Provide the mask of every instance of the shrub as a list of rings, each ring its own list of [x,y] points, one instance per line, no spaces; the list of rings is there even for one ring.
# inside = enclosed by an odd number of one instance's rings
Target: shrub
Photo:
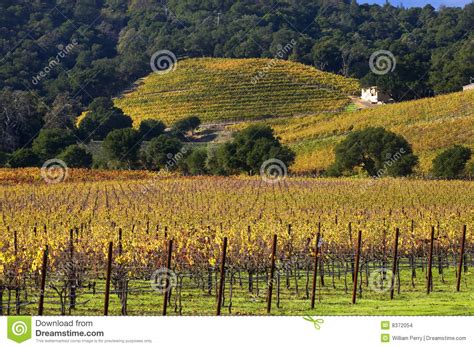
[[[10,158],[8,162],[9,166],[12,168],[35,167],[40,165],[41,161],[37,155],[32,149],[28,148],[23,148],[25,149],[20,149],[11,154]]]
[[[336,158],[335,162],[328,170],[328,175],[339,175],[352,173],[356,167],[360,167],[372,177],[393,176],[403,176],[411,174],[415,165],[418,163],[417,157],[413,155],[411,145],[402,137],[392,132],[387,131],[383,128],[370,127],[363,130],[353,132],[344,140],[335,147],[335,154]]]
[[[141,145],[138,131],[130,128],[118,129],[109,133],[105,139],[102,145],[104,151],[107,159],[110,163],[110,167],[116,167],[120,168],[124,167],[131,169],[137,161],[138,157],[138,153]]]
[[[75,168],[90,168],[93,160],[92,155],[83,148],[77,145],[70,145],[59,154],[58,158],[62,160],[66,163],[68,167]]]
[[[54,158],[62,151],[68,146],[74,144],[76,140],[74,136],[70,131],[62,129],[56,129],[42,129],[36,139],[34,139],[32,146],[32,150],[37,154],[39,158],[43,161]]]
[[[206,164],[208,155],[207,153],[207,149],[203,147],[199,147],[194,149],[193,149],[191,153],[186,157],[185,164],[186,170],[189,174],[194,175],[203,175],[208,173]]]
[[[455,145],[450,148],[446,150],[441,153],[433,160],[433,164],[432,173],[435,177],[439,178],[448,179],[453,179],[462,176],[466,166],[466,164],[470,159],[472,155],[471,149],[460,145]]]
[[[142,159],[148,169],[157,170],[164,168],[172,169],[176,169],[179,161],[183,158],[180,156],[184,156],[186,151],[183,151],[183,145],[179,139],[165,135],[160,135],[159,137],[153,138],[142,153]]]
[[[466,169],[467,173],[467,174],[470,178],[474,178],[474,162],[471,162],[468,166],[467,171]]]
[[[102,140],[113,130],[118,129],[131,128],[133,123],[131,118],[124,114],[122,110],[113,106],[113,102],[109,98],[101,97],[95,99],[89,106],[89,111],[79,125],[78,132],[82,138],[82,139]]]
[[[210,147],[208,151],[206,163],[206,167],[210,174],[217,175],[228,175],[233,171],[228,165],[227,151],[227,144]]]
[[[7,162],[9,157],[8,156],[6,153],[0,151],[0,167],[6,166],[5,165]]]
[[[226,172],[247,172],[251,174],[259,173],[262,165],[266,160],[273,159],[277,159],[283,162],[288,168],[294,161],[295,156],[294,152],[287,147],[282,145],[279,140],[275,136],[272,128],[265,125],[252,125],[241,131],[236,134],[231,142],[224,145],[224,153],[219,156],[220,160],[220,164]]]
[[[181,119],[174,123],[172,127],[171,127],[173,132],[177,133],[181,132],[182,133],[193,132],[201,123],[199,117],[195,116],[192,116]]]
[[[141,140],[147,141],[151,140],[153,138],[157,137],[163,133],[166,127],[166,126],[162,121],[158,120],[150,119],[146,119],[141,122],[139,128],[139,136],[143,139]]]

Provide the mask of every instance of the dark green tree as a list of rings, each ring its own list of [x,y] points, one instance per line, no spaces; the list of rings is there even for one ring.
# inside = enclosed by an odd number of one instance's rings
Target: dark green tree
[[[42,129],[39,134],[37,138],[33,142],[32,147],[33,151],[37,154],[39,158],[43,161],[54,158],[68,146],[73,144],[77,141],[75,137],[70,131],[62,129]]]
[[[44,128],[53,128],[70,129],[74,129],[75,125],[74,126],[75,119],[80,113],[80,103],[75,99],[70,97],[68,93],[57,95],[51,107],[44,117]]]
[[[124,168],[131,169],[136,164],[141,144],[138,132],[130,127],[125,129],[117,129],[110,132],[105,139],[102,145],[104,151],[109,162],[109,167]]]
[[[29,148],[24,148],[16,151],[11,154],[7,164],[12,168],[36,167],[42,163],[39,158],[33,150]]]
[[[437,156],[432,162],[433,166],[432,171],[433,176],[437,178],[448,179],[454,179],[460,177],[463,173],[466,167],[466,163],[471,159],[472,153],[471,149],[467,147],[459,145],[455,145],[450,148],[444,151]]]
[[[7,163],[9,156],[5,153],[0,151],[0,167],[6,166],[4,165]]]
[[[142,121],[141,122],[139,128],[139,134],[142,139],[142,140],[147,141],[151,140],[153,138],[157,137],[163,133],[166,127],[166,126],[162,121],[153,119],[146,119]]]
[[[180,161],[184,158],[187,152],[180,140],[176,138],[165,135],[160,135],[149,142],[142,154],[142,160],[148,169],[157,170],[165,168],[169,170],[176,170]]]
[[[195,175],[203,175],[209,173],[206,165],[207,161],[208,154],[207,153],[207,149],[203,147],[199,147],[192,150],[190,154],[186,156],[185,163],[185,167],[188,174]]]
[[[177,121],[171,127],[173,132],[178,133],[184,133],[193,132],[201,123],[199,117],[195,116],[190,116]]]
[[[93,158],[91,154],[87,150],[80,146],[76,145],[70,145],[61,152],[57,157],[62,160],[66,163],[68,167],[75,168],[89,168],[92,166]]]
[[[78,0],[75,2],[74,11],[74,16],[75,18],[88,24],[94,20],[100,13],[98,12],[96,0]]]
[[[84,118],[79,125],[79,133],[84,140],[102,140],[112,131],[116,129],[132,128],[132,120],[129,116],[125,115],[121,109],[114,107],[113,103],[109,98],[101,97],[95,99],[89,106],[89,110]]]
[[[13,91],[5,89],[0,91],[0,151],[11,152],[19,148],[28,144],[41,128],[42,124],[41,117],[42,113],[38,104],[38,99],[29,93],[21,91]]]
[[[228,144],[219,145],[210,147],[209,146],[206,163],[206,167],[210,174],[217,175],[228,175],[232,173],[233,169],[229,167],[229,163],[227,155],[228,155]]]
[[[411,145],[402,137],[381,127],[371,127],[350,133],[345,140],[335,146],[335,154],[336,160],[328,172],[329,175],[339,175],[351,173],[356,167],[360,167],[372,177],[393,176],[403,176],[411,174],[415,165],[418,163],[417,157],[413,154]]]
[[[288,167],[294,162],[295,156],[294,152],[287,147],[282,145],[279,140],[275,136],[272,128],[262,124],[258,124],[250,126],[236,134],[231,142],[224,145],[224,154],[220,157],[223,162],[222,164],[226,171],[235,172],[247,172],[251,174],[259,173],[262,165],[266,160],[275,159],[282,161]]]

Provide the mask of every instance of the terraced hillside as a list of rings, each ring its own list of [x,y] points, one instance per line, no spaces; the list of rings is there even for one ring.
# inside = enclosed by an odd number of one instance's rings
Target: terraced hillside
[[[343,139],[348,132],[370,126],[381,126],[404,136],[413,146],[414,151],[420,158],[420,166],[419,171],[426,173],[430,170],[432,159],[444,149],[454,144],[464,144],[474,149],[474,91],[466,91],[413,101],[381,106],[374,108],[336,114],[324,114],[295,118],[267,120],[284,142],[290,145],[297,153],[296,162],[292,169],[297,172],[304,172],[325,169],[334,161],[333,149],[334,145]]]
[[[116,105],[133,118],[135,125],[139,124],[140,120],[151,118],[160,119],[168,124],[186,116],[195,115],[199,116],[204,124],[223,121],[259,119],[269,117],[279,117],[340,111],[350,102],[348,95],[356,93],[359,89],[358,81],[333,74],[320,71],[312,67],[297,63],[273,59],[229,59],[201,58],[179,61],[175,70],[166,74],[152,73],[141,81],[136,89],[115,100]]]

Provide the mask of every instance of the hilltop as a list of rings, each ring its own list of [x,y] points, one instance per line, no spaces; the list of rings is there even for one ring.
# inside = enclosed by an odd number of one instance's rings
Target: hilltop
[[[179,61],[175,70],[165,74],[152,73],[140,81],[135,89],[115,100],[115,104],[133,118],[136,127],[142,119],[155,118],[170,124],[177,120],[190,115],[198,115],[203,123],[283,117],[328,112],[339,112],[351,102],[348,96],[357,92],[359,88],[358,81],[318,70],[313,67],[289,61],[273,59],[253,59],[199,58]]]

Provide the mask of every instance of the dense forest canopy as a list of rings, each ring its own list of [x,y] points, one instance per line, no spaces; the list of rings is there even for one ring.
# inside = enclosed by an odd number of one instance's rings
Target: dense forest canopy
[[[147,0],[0,0],[0,89],[4,91],[0,105],[9,100],[7,90],[29,92],[32,96],[27,99],[37,101],[37,111],[44,114],[67,99],[70,112],[77,114],[79,108],[87,106],[92,99],[99,96],[114,96],[138,78],[150,73],[150,57],[158,50],[171,50],[178,58],[207,56],[216,57],[274,57],[280,48],[291,42],[291,53],[284,58],[312,65],[320,69],[362,79],[363,84],[377,84],[387,91],[397,100],[411,99],[458,90],[474,76],[474,33],[474,3],[461,8],[441,8],[437,11],[430,5],[420,8],[405,8],[388,5],[358,5],[354,0],[171,0],[167,1]],[[376,75],[371,72],[368,62],[371,54],[378,50],[388,50],[396,57],[396,69],[385,75]],[[5,112],[0,112],[0,120],[5,119]]]

